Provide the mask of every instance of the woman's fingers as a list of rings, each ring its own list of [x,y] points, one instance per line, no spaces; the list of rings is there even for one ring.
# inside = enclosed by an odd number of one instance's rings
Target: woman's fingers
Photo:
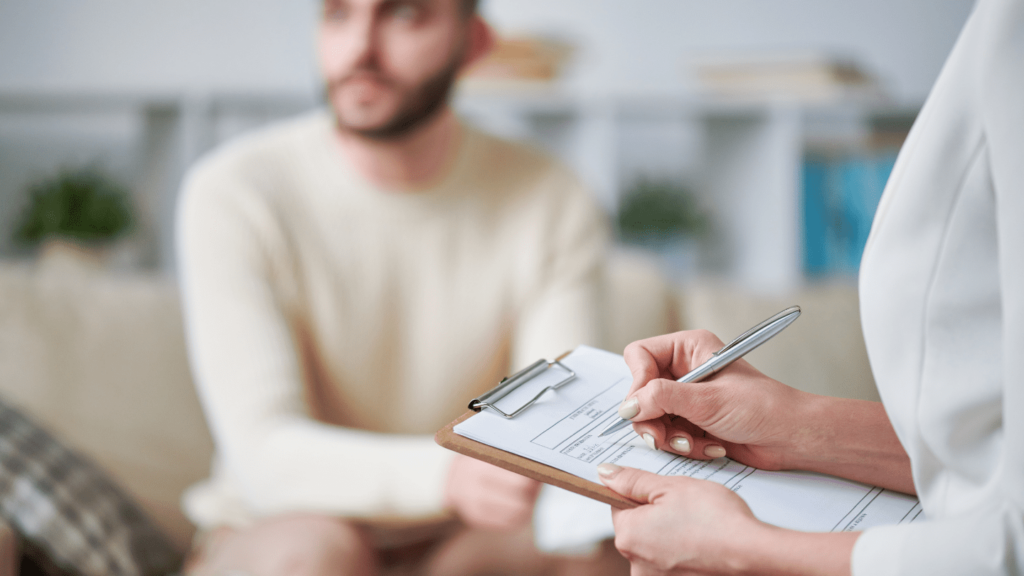
[[[737,494],[717,483],[680,476],[665,477],[634,469],[602,463],[597,470],[601,481],[614,491],[640,504],[636,508],[612,511],[616,547],[631,563],[634,575],[647,574],[710,574],[731,573],[736,555],[736,543],[763,542],[765,526],[756,520],[749,508]]]
[[[642,388],[631,394],[627,401],[636,406],[636,414],[631,419],[635,421],[643,421],[661,417],[666,414],[672,414],[687,417],[685,413],[689,403],[692,389],[687,388],[690,386],[666,379],[655,379],[650,381]]]
[[[625,348],[624,357],[633,377],[630,394],[643,387],[651,380],[659,378],[677,379],[711,357],[723,344],[717,336],[706,330],[694,330],[659,336],[634,342]]]
[[[657,449],[664,444],[666,436],[666,428],[670,420],[670,416],[666,415],[659,418],[639,422],[633,425],[634,430],[645,442],[651,449]]]
[[[656,496],[668,488],[672,481],[667,477],[636,469],[605,463],[597,467],[599,477],[604,484],[614,491],[638,503],[645,504],[653,502]]]
[[[659,418],[667,414],[683,418],[700,425],[713,420],[715,415],[720,413],[733,396],[724,391],[720,382],[710,381],[691,383],[680,383],[673,380],[657,379],[649,382],[642,388],[633,393],[626,401],[631,406],[635,406],[636,414],[630,419],[637,422]]]
[[[714,459],[727,455],[727,449],[730,444],[706,432],[685,419],[668,416],[663,417],[634,424],[634,429],[645,441],[650,448],[674,453],[696,459]]]
[[[674,353],[674,343],[665,339],[654,338],[634,342],[627,346],[623,354],[625,360],[631,372],[632,382],[627,398],[634,392],[651,380],[657,379],[669,374],[668,368],[673,361]]]
[[[746,464],[775,469],[782,465],[785,453],[792,448],[793,425],[801,419],[791,417],[804,400],[802,393],[766,376],[742,359],[731,364],[709,379],[690,383],[680,383],[675,380],[702,362],[720,348],[721,342],[709,332],[693,330],[637,342],[627,348],[626,360],[634,376],[633,387],[620,407],[619,415],[634,422],[634,430],[653,448],[697,459],[713,459],[727,456]]]

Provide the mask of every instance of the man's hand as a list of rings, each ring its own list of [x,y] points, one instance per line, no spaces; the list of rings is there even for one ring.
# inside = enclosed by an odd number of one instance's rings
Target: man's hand
[[[525,526],[532,517],[533,507],[540,489],[539,482],[469,457],[458,455],[452,463],[445,492],[445,501],[468,526],[496,530],[511,530]]]

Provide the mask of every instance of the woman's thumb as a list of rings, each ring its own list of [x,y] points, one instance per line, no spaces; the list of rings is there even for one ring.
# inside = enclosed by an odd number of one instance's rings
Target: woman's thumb
[[[598,465],[597,470],[601,481],[612,490],[630,499],[642,504],[650,503],[652,497],[667,479],[665,477],[641,470],[606,463]]]
[[[642,388],[634,392],[630,398],[625,401],[619,411],[620,416],[635,422],[650,420],[667,414],[671,414],[686,417],[684,413],[692,402],[692,384],[683,384],[667,379],[656,379],[649,382]],[[630,418],[626,418],[624,412],[633,414]]]

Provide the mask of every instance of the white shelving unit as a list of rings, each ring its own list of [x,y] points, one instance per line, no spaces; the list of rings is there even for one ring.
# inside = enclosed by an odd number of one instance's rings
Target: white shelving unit
[[[687,178],[709,209],[716,224],[716,233],[703,252],[701,271],[761,292],[778,293],[795,289],[804,282],[801,261],[801,167],[806,148],[819,140],[842,146],[864,140],[871,117],[881,114],[913,114],[913,110],[862,104],[810,106],[792,102],[725,104],[699,99],[583,96],[541,89],[536,90],[457,94],[453,105],[465,119],[499,135],[538,143],[574,168],[612,214],[617,209],[619,191],[642,171],[625,159],[660,155],[661,167]],[[148,261],[173,274],[173,209],[182,176],[189,165],[216,144],[240,132],[275,119],[286,117],[318,105],[308,94],[0,94],[0,119],[20,114],[129,114],[137,127],[131,147],[134,151],[132,184],[149,246]],[[674,149],[629,141],[630,129],[642,125],[679,135]]]
[[[220,142],[240,132],[276,119],[292,115],[316,105],[309,97],[296,94],[201,94],[111,93],[77,94],[38,92],[0,93],[0,124],[15,117],[43,122],[48,118],[72,119],[107,118],[126,119],[133,127],[124,148],[130,150],[128,182],[133,192],[137,213],[143,263],[173,275],[174,269],[173,215],[179,186],[186,169],[204,153]],[[67,158],[55,157],[47,160],[53,163],[52,170],[64,166]]]
[[[700,272],[714,275],[754,291],[772,294],[785,293],[799,288],[805,281],[802,265],[802,163],[809,146],[854,147],[866,145],[873,116],[913,116],[917,110],[872,103],[813,105],[784,100],[765,102],[725,103],[702,99],[582,97],[536,91],[515,94],[462,94],[456,101],[457,108],[470,120],[507,137],[537,142],[574,167],[609,211],[614,212],[618,204],[618,193],[634,176],[623,163],[623,134],[631,123],[652,121],[675,127],[692,141],[684,156],[668,159],[686,166],[685,174],[713,216],[716,232],[705,248]]]

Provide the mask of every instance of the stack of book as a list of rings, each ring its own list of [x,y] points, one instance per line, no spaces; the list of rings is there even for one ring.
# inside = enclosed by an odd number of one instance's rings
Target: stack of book
[[[803,168],[804,269],[810,277],[835,276],[856,276],[877,207],[896,159],[896,148],[886,148],[842,154],[810,153],[805,158]]]
[[[876,82],[853,61],[816,53],[758,53],[705,56],[692,61],[695,76],[705,94],[712,97],[742,100],[786,99],[814,103],[854,100],[881,100],[882,93]]]
[[[549,84],[560,76],[566,63],[573,52],[573,46],[566,42],[549,38],[524,36],[499,38],[493,50],[483,59],[464,74],[462,84],[474,87],[541,84]]]

